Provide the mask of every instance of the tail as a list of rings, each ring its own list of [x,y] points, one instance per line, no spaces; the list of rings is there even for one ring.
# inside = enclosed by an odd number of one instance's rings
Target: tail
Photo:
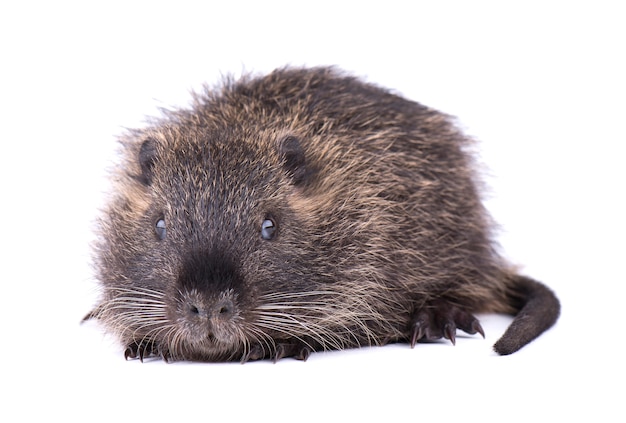
[[[508,355],[515,352],[533,340],[555,323],[560,313],[560,304],[554,293],[544,285],[527,277],[516,275],[511,278],[511,304],[519,310],[513,321],[504,334],[494,345],[494,350],[501,355]]]

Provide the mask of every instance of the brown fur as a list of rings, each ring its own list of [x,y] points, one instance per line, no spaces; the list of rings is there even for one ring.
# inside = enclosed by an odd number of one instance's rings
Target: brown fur
[[[173,112],[122,139],[125,159],[114,175],[114,195],[101,220],[96,261],[104,298],[91,315],[97,317],[127,345],[126,357],[157,355],[167,359],[222,360],[293,356],[305,359],[311,351],[446,337],[453,341],[456,326],[470,333],[483,332],[471,312],[525,313],[528,324],[522,327],[515,323],[495,348],[501,355],[514,352],[553,324],[559,314],[559,302],[545,286],[516,274],[495,252],[490,234],[491,222],[480,201],[468,140],[443,114],[328,68],[280,69],[262,78],[246,77],[196,95],[192,109]],[[264,239],[262,225],[270,220],[277,228],[272,239]],[[166,228],[165,236],[154,227],[162,219]]]

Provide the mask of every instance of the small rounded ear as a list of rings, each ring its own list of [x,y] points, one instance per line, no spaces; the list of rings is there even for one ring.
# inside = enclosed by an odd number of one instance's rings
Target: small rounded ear
[[[283,167],[291,177],[294,185],[302,185],[307,181],[311,173],[306,161],[305,153],[298,138],[291,135],[287,135],[282,138],[279,143],[279,149],[280,155],[283,161]]]
[[[141,170],[141,174],[138,179],[145,185],[149,185],[152,183],[153,173],[153,169],[156,156],[156,141],[152,138],[146,138],[143,142],[140,148],[138,156],[138,160]]]

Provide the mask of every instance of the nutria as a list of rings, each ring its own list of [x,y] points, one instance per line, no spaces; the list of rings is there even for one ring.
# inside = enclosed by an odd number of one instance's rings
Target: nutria
[[[124,160],[114,173],[113,195],[100,220],[95,262],[103,298],[87,318],[96,317],[125,344],[125,358],[161,357],[165,360],[214,361],[293,357],[305,360],[312,351],[407,342],[413,347],[418,341],[446,338],[454,343],[456,329],[485,335],[474,313],[495,312],[517,315],[494,349],[498,354],[512,354],[554,324],[559,314],[559,302],[547,287],[518,273],[497,253],[492,237],[492,223],[482,203],[470,149],[472,143],[446,115],[331,68],[283,68],[261,77],[226,78],[220,85],[195,95],[191,109],[170,111],[122,138]]]

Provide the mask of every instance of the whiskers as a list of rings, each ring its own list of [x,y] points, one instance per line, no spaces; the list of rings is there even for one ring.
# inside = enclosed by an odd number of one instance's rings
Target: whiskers
[[[342,292],[325,290],[291,293],[271,293],[260,296],[259,300],[261,304],[254,309],[255,318],[245,327],[257,340],[264,352],[271,353],[276,347],[276,339],[294,339],[313,350],[336,350],[367,345],[379,345],[382,341],[377,334],[381,332],[372,326],[388,326],[386,333],[395,333],[394,325],[390,322],[368,302],[362,300],[367,296],[359,295],[360,287],[356,289]]]
[[[127,348],[126,357],[137,357],[160,356],[167,361],[173,361],[187,359],[205,361],[217,361],[237,359],[242,350],[251,351],[251,344],[246,335],[238,324],[232,325],[234,331],[232,343],[221,343],[209,338],[202,340],[195,339],[184,318],[173,318],[169,315],[166,294],[160,291],[137,286],[128,288],[122,287],[111,288],[107,293],[107,297],[87,318],[93,317],[102,321],[110,332],[124,342]]]
[[[138,345],[152,345],[156,339],[177,339],[177,330],[167,317],[167,307],[162,292],[148,288],[138,287],[127,288],[117,287],[108,291],[108,296],[92,314],[106,325],[111,333],[128,343],[134,343]]]
[[[375,294],[362,292],[367,288],[356,284],[348,290],[344,285],[341,292],[330,290],[314,290],[306,292],[280,292],[263,294],[257,298],[258,305],[228,323],[229,336],[220,340],[213,336],[199,339],[192,325],[180,318],[173,318],[168,310],[165,294],[157,290],[139,287],[110,289],[106,298],[91,315],[103,321],[110,331],[121,339],[132,352],[126,356],[143,358],[152,355],[160,356],[167,361],[184,359],[206,361],[239,360],[243,362],[264,358],[279,357],[284,348],[291,348],[292,353],[298,345],[311,351],[337,350],[368,345],[380,345],[388,338],[401,336],[398,324],[381,314],[380,309],[389,309],[389,305],[381,307],[370,300]],[[376,301],[383,301],[382,294]]]

